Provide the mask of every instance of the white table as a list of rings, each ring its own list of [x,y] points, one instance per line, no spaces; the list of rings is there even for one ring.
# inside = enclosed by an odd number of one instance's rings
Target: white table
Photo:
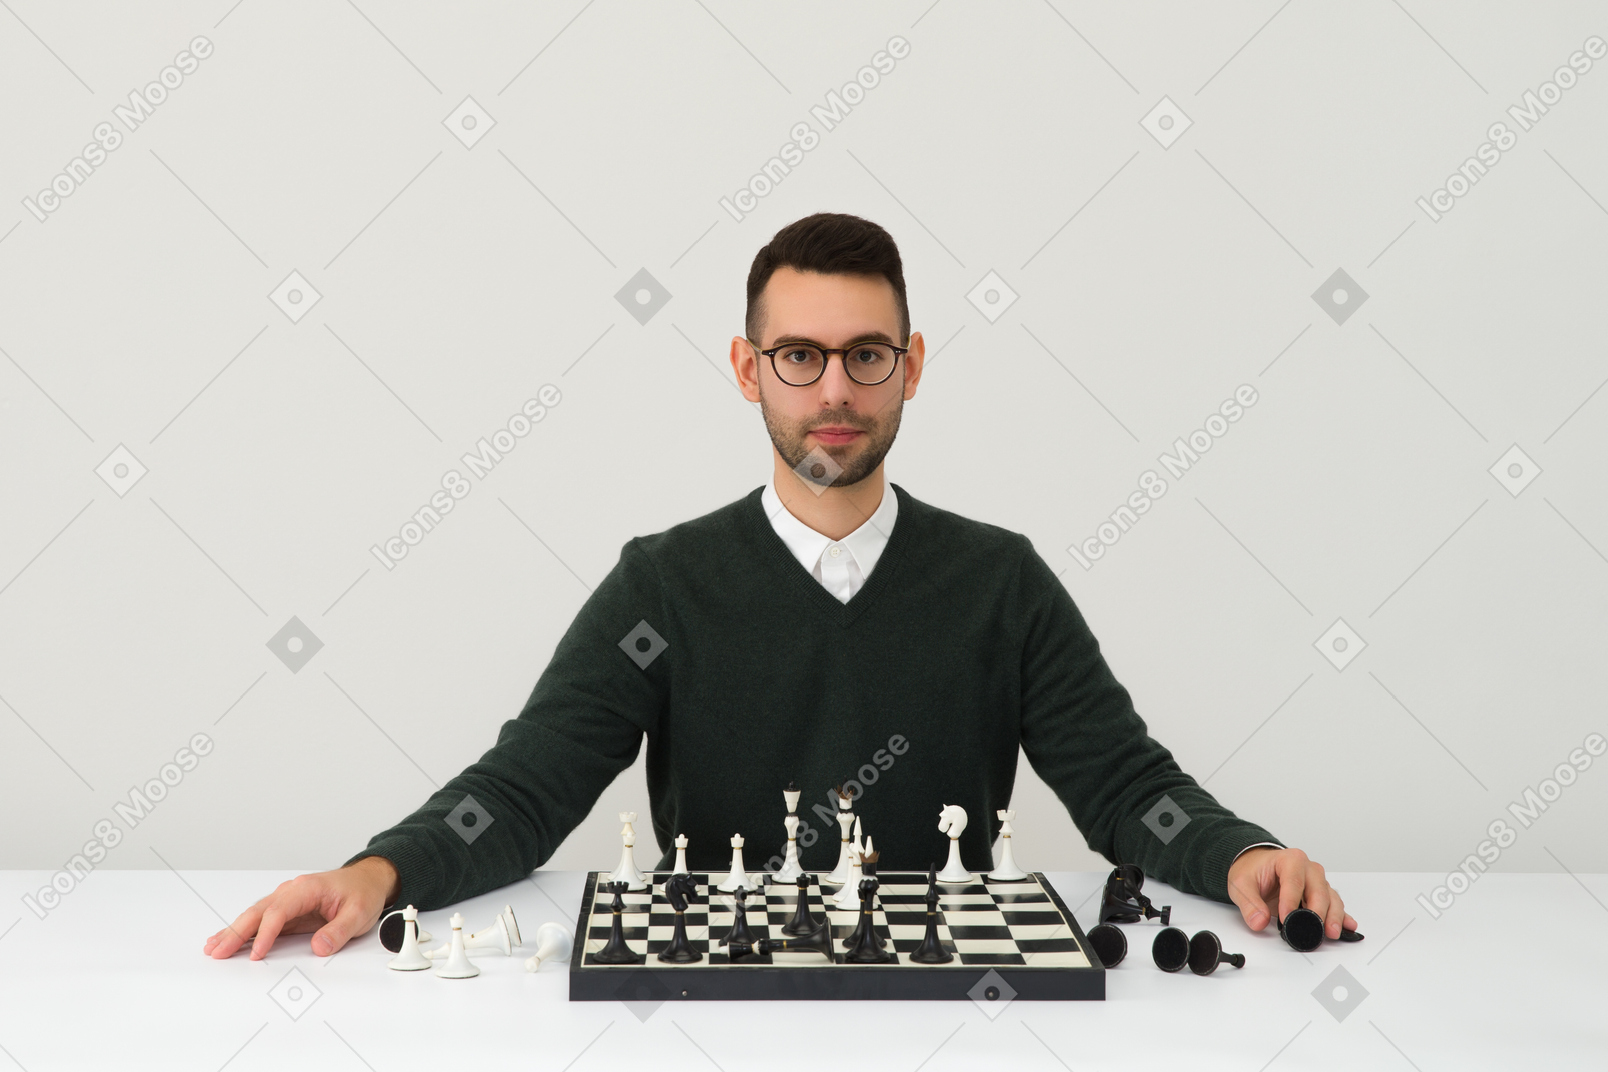
[[[306,934],[281,940],[266,960],[214,962],[201,954],[203,939],[291,872],[96,871],[41,921],[19,899],[50,880],[46,872],[0,872],[0,1067],[45,1072],[60,1069],[373,1069],[451,1068],[725,1070],[784,1066],[794,1070],[1134,1069],[1207,1070],[1558,1068],[1604,1067],[1608,1056],[1608,875],[1485,875],[1436,920],[1413,901],[1441,879],[1415,874],[1334,875],[1367,940],[1296,954],[1271,933],[1249,933],[1234,909],[1146,883],[1156,902],[1173,904],[1173,923],[1185,930],[1211,929],[1249,959],[1243,971],[1224,966],[1210,977],[1162,973],[1149,960],[1156,923],[1128,925],[1129,957],[1109,975],[1106,1002],[1015,1002],[983,1008],[968,1002],[671,1002],[655,1008],[567,1000],[567,963],[551,963],[534,975],[522,969],[538,924],[554,919],[573,929],[584,875],[551,871],[457,906],[472,928],[487,924],[505,902],[513,905],[527,940],[516,958],[477,954],[482,976],[462,982],[390,970],[373,931],[331,958],[312,956]],[[1049,873],[1049,878],[1088,929],[1102,873]],[[1339,966],[1366,992],[1341,1021],[1312,995]],[[295,1018],[269,996],[306,986]],[[426,930],[449,936],[448,910],[423,913]]]

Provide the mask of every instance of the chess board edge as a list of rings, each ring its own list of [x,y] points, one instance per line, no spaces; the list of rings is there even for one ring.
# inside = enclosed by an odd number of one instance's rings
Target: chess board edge
[[[569,997],[571,1001],[767,1000],[976,1000],[971,992],[992,972],[1014,991],[1010,1000],[1106,1000],[1105,970],[1072,912],[1041,871],[1028,874],[1049,897],[1088,963],[1084,966],[982,965],[937,967],[904,961],[894,965],[822,964],[803,967],[793,964],[712,964],[666,965],[649,953],[643,964],[632,966],[602,966],[586,964],[594,907],[600,900],[599,884],[609,878],[609,872],[593,871],[589,872],[577,920],[570,964]],[[644,872],[650,883],[667,876],[667,872]],[[820,885],[811,885],[812,892],[819,898]]]

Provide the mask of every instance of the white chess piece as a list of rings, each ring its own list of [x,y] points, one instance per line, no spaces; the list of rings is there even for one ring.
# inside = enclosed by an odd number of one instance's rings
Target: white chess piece
[[[480,975],[480,969],[469,960],[464,946],[463,919],[461,914],[456,913],[451,917],[452,931],[452,940],[449,957],[445,963],[437,966],[434,973],[438,977],[453,979],[470,978]]]
[[[432,967],[431,962],[419,948],[417,910],[412,904],[403,909],[404,929],[401,948],[397,955],[388,962],[388,967],[394,970],[405,971],[415,971]]]
[[[941,811],[938,826],[939,830],[948,834],[950,841],[950,849],[946,866],[936,875],[939,881],[947,883],[970,883],[975,881],[973,875],[967,871],[961,861],[959,839],[968,823],[967,812],[959,805],[945,805]]]
[[[640,891],[648,888],[649,884],[634,860],[634,848],[635,834],[632,824],[637,817],[637,812],[619,812],[619,818],[623,825],[621,834],[623,842],[621,856],[619,864],[611,876],[611,881],[626,882],[629,890]]]
[[[569,931],[558,923],[548,922],[540,926],[536,934],[536,953],[525,961],[525,970],[531,972],[538,971],[542,963],[571,951],[573,947],[573,938]]]
[[[772,875],[772,885],[793,884],[803,872],[798,856],[798,847],[796,837],[799,820],[796,814],[796,809],[801,793],[790,784],[789,788],[783,791],[788,813],[784,819],[787,835],[783,865]]]
[[[684,834],[678,834],[674,840],[676,851],[675,865],[672,874],[690,874],[686,858],[686,851],[688,844],[688,837]]]
[[[851,829],[855,822],[855,817],[852,812],[852,798],[839,793],[837,797],[838,810],[836,818],[840,828],[840,854],[834,870],[824,880],[835,884],[847,882],[851,867],[850,853],[852,848]]]
[[[832,898],[833,903],[840,908],[858,908],[860,901],[858,886],[863,877],[861,846],[857,840],[850,843],[849,849],[850,859],[850,869],[842,887]]]
[[[1014,810],[999,810],[995,813],[1002,822],[1001,834],[1002,848],[999,866],[990,872],[988,877],[997,881],[1021,881],[1030,877],[1021,870],[1014,860],[1012,845]]]
[[[734,834],[730,843],[733,849],[731,868],[727,878],[715,888],[723,892],[731,892],[738,889],[753,890],[760,888],[760,883],[752,880],[746,873],[743,860],[742,851],[744,840],[740,834]]]
[[[499,952],[506,956],[511,956],[515,946],[523,945],[511,906],[505,906],[504,911],[497,916],[491,925],[464,937],[463,944],[465,952],[472,950],[487,950]],[[448,945],[432,950],[425,955],[433,960],[450,957],[452,946]]]

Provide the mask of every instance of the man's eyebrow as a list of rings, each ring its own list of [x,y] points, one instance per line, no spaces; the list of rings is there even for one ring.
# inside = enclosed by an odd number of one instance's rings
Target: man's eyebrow
[[[872,342],[878,342],[893,345],[899,345],[892,337],[881,331],[874,331],[861,334],[853,339],[845,346],[851,346],[859,343]],[[784,335],[775,340],[774,345],[784,345],[788,343],[807,343],[825,349],[824,344],[814,339],[800,335]]]

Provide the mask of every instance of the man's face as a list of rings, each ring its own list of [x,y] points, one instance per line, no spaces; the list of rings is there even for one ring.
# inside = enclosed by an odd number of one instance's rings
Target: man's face
[[[818,448],[843,469],[831,486],[852,486],[876,471],[891,447],[900,426],[903,399],[913,396],[920,372],[920,334],[911,335],[911,352],[899,358],[897,370],[883,383],[868,387],[849,378],[840,355],[832,354],[821,377],[810,386],[791,386],[778,378],[771,360],[759,353],[751,372],[734,358],[740,382],[755,377],[756,383],[742,382],[745,396],[758,401],[775,449],[789,467],[796,469]],[[882,277],[804,273],[783,267],[772,275],[764,291],[758,350],[772,348],[784,342],[812,342],[824,348],[843,348],[854,342],[887,341],[903,346],[896,295],[891,284]]]

